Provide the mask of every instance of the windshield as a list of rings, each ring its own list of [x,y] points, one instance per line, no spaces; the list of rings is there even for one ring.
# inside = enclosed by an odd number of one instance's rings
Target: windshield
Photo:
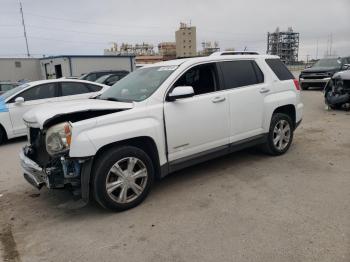
[[[10,97],[20,91],[25,89],[26,88],[30,86],[29,84],[23,84],[21,85],[16,87],[2,94],[0,97],[5,100],[6,99]]]
[[[103,84],[106,79],[112,75],[110,74],[102,76],[95,81],[96,82],[102,84]]]
[[[322,59],[316,62],[312,67],[333,67],[340,68],[341,64],[341,60],[336,58],[330,58],[328,59]]]
[[[161,67],[156,67],[142,68],[135,71],[116,83],[109,89],[100,96],[100,99],[112,100],[117,101],[140,101],[144,100],[154,93],[159,87],[177,68],[177,66],[165,66]]]

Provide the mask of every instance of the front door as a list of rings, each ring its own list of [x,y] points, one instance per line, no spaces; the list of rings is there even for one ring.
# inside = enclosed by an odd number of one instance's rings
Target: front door
[[[50,84],[45,84],[37,86],[32,87],[26,90],[19,94],[8,103],[9,111],[14,132],[17,135],[26,135],[26,127],[23,120],[23,115],[30,110],[39,105],[56,101],[57,91],[57,83],[48,83]],[[16,103],[15,101],[17,97],[24,97],[24,103]]]
[[[173,87],[180,86],[192,86],[196,95],[189,98],[180,99],[172,102],[165,102],[164,110],[169,161],[172,161],[217,149],[229,143],[229,110],[227,97],[224,93],[219,91],[219,84],[216,63],[211,63],[193,67],[185,72],[176,82]]]

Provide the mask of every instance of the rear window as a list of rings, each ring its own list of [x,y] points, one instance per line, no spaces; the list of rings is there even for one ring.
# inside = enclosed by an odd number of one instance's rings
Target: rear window
[[[279,79],[280,80],[287,80],[294,79],[294,77],[292,74],[285,65],[280,59],[265,59],[266,62],[275,74]]]

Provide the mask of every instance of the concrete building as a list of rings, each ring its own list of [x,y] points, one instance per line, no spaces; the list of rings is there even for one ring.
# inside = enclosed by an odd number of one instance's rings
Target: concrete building
[[[39,59],[33,58],[0,58],[0,81],[9,81],[14,82],[22,80],[26,80],[33,81],[41,79],[40,64]]]
[[[42,79],[48,79],[64,77],[69,77],[73,76],[78,77],[85,73],[93,71],[102,70],[126,70],[130,72],[136,68],[135,63],[135,55],[121,55],[117,56],[97,55],[88,56],[78,55],[68,55],[66,56],[58,56],[42,58],[41,57],[40,62],[39,69],[41,69],[41,75]]]
[[[190,57],[195,56],[197,55],[196,38],[196,27],[192,26],[188,26],[184,23],[180,23],[180,28],[175,32],[176,46],[176,56],[179,57]]]
[[[299,33],[293,31],[293,30],[290,26],[287,31],[280,31],[278,26],[274,33],[267,33],[267,54],[275,55],[279,56],[284,63],[289,64],[294,64],[298,61],[299,39]]]

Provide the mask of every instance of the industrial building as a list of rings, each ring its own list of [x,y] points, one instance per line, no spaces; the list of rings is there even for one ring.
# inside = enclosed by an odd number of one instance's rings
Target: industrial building
[[[204,41],[200,44],[202,45],[202,49],[203,50],[199,51],[199,55],[203,56],[207,56],[215,52],[221,51],[220,50],[219,43],[216,41],[213,42],[213,43],[210,41]]]
[[[24,80],[29,81],[33,81],[41,79],[40,63],[39,59],[33,58],[0,58],[0,81],[6,81],[15,82]]]
[[[176,55],[178,58],[181,57],[192,57],[197,55],[196,36],[196,27],[192,26],[188,26],[188,25],[184,23],[180,23],[180,28],[175,32],[176,46]]]
[[[293,31],[293,30],[290,26],[287,31],[280,31],[278,26],[274,33],[267,33],[267,54],[276,55],[280,57],[282,61],[288,64],[293,64],[298,61],[299,41],[299,33]]]
[[[176,58],[176,42],[162,42],[158,44],[158,51],[160,56],[163,56],[163,60],[171,60]]]
[[[85,73],[92,71],[101,70],[125,70],[131,72],[136,68],[134,55],[121,55],[117,56],[97,55],[84,55],[64,55],[62,56],[58,56],[42,58],[40,60],[40,67],[41,71],[42,79],[48,79],[64,77],[80,76]]]

